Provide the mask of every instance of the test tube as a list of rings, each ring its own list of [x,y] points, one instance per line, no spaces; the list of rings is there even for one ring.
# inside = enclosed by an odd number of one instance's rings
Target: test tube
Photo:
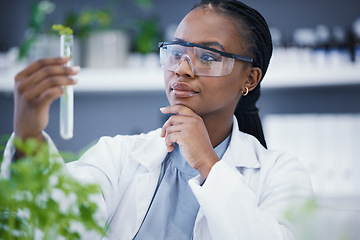
[[[74,99],[73,86],[68,85],[63,87],[64,94],[60,98],[60,136],[65,140],[73,138],[73,123],[74,103]],[[72,54],[73,44],[73,35],[64,34],[60,36],[60,55],[63,57],[69,57],[70,59],[66,64],[66,66],[73,66],[73,58]]]

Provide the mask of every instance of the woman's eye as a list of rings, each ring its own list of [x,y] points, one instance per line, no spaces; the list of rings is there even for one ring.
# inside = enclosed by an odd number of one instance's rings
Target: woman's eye
[[[207,54],[203,54],[200,56],[200,60],[204,63],[208,63],[213,62],[218,60],[218,57],[212,54],[206,53]]]
[[[171,51],[171,56],[175,58],[176,59],[181,59],[182,55],[183,55],[182,51],[174,49],[174,50]]]

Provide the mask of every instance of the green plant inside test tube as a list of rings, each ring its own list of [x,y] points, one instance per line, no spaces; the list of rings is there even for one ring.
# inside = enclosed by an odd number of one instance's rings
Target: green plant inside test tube
[[[73,125],[74,99],[73,86],[63,86],[64,94],[60,98],[60,134],[63,139],[71,139],[73,136]],[[73,66],[73,58],[72,54],[73,44],[73,32],[71,28],[65,27],[61,25],[53,25],[52,29],[58,31],[60,36],[60,55],[63,57],[69,57],[70,59],[66,64],[66,66]]]

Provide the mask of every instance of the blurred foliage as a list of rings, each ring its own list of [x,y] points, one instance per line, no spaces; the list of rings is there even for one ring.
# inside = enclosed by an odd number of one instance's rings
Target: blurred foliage
[[[137,20],[135,26],[136,24],[135,46],[135,51],[145,54],[150,52],[154,52],[158,51],[158,49],[157,45],[160,40],[160,30],[157,18],[150,18],[152,19]]]
[[[345,204],[338,197],[337,200],[336,205],[330,201],[324,203],[324,196],[322,202],[319,197],[314,196],[299,204],[294,204],[290,206],[284,216],[287,221],[291,224],[291,230],[294,232],[296,240],[317,240],[321,239],[352,240],[358,239],[359,228],[358,227],[359,212],[359,208],[353,208]],[[327,195],[327,200],[331,199],[331,197]]]
[[[0,139],[0,167],[3,159],[3,156],[5,148],[5,146],[10,137],[10,135],[3,135]]]
[[[74,31],[74,37],[81,39],[86,38],[92,31],[102,29],[107,29],[111,28],[114,21],[114,17],[119,13],[116,12],[119,6],[125,1],[131,1],[139,9],[143,11],[148,11],[152,9],[153,5],[153,0],[109,0],[106,9],[98,9],[88,8],[79,12],[71,11],[66,13],[62,25],[72,28]],[[55,4],[48,0],[44,0],[37,3],[32,2],[30,8],[30,16],[28,26],[22,43],[20,49],[18,59],[21,60],[27,57],[32,46],[36,43],[38,34],[43,32],[47,32],[47,30],[43,29],[47,19],[46,16],[53,12],[56,7]],[[153,38],[151,35],[141,34],[139,42],[144,42],[144,39],[149,39]],[[145,51],[141,47],[141,51]],[[54,23],[50,23],[51,26]]]
[[[11,178],[0,177],[0,236],[4,239],[58,239],[59,237],[65,239],[81,239],[81,232],[85,231],[95,231],[101,236],[105,235],[104,225],[102,227],[94,217],[97,210],[97,204],[90,200],[92,195],[99,194],[99,186],[92,184],[83,184],[77,181],[64,171],[64,163],[55,160],[57,156],[50,156],[47,143],[41,143],[31,138],[25,142],[15,138],[14,143],[16,148],[24,153],[25,157],[11,164],[10,168],[11,174]]]
[[[25,58],[33,45],[36,41],[37,40],[37,36],[42,30],[46,15],[50,14],[55,9],[55,5],[49,1],[42,1],[38,3],[36,3],[32,2],[30,6],[30,17],[28,26],[26,31],[25,34],[23,42],[20,47],[18,59],[21,60]]]
[[[79,38],[84,38],[88,36],[90,32],[96,29],[105,29],[109,28],[112,21],[112,18],[109,10],[96,10],[86,9],[79,13],[71,12],[66,15],[63,25],[74,29],[75,35]]]
[[[59,33],[59,36],[64,35],[71,35],[73,34],[73,30],[71,28],[63,26],[64,25],[59,24],[56,24],[52,25],[52,30],[53,30]]]
[[[292,222],[296,220],[297,222],[300,218],[300,220],[307,218],[310,215],[314,214],[318,208],[318,204],[314,196],[310,198],[308,198],[304,203],[299,206],[293,206],[286,211],[285,213],[285,217],[287,220]]]

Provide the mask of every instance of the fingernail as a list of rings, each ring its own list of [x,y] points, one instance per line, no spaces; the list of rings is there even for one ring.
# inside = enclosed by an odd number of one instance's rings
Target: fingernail
[[[165,107],[163,107],[159,109],[161,110],[159,111],[164,112],[165,111]]]
[[[80,71],[80,67],[78,66],[75,66],[71,67],[71,69],[72,71],[77,73],[78,72]]]

